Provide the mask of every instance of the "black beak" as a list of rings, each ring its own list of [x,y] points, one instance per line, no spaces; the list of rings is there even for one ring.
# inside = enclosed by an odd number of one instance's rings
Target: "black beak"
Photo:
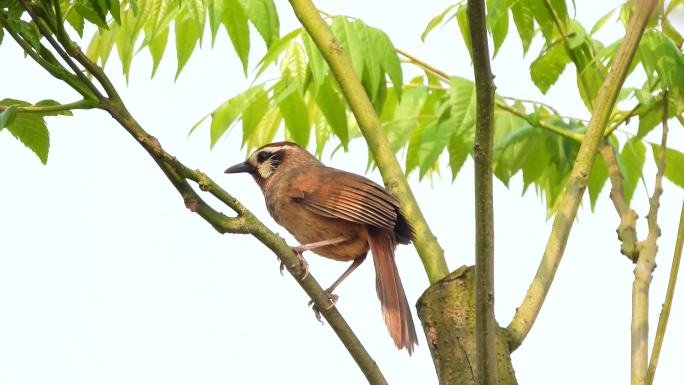
[[[255,168],[246,161],[232,166],[225,170],[225,173],[229,174],[231,173],[235,173],[252,172]]]

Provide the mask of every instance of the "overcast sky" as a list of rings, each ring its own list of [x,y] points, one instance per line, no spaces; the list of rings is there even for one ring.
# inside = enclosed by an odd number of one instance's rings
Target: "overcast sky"
[[[186,210],[178,194],[137,142],[103,112],[87,111],[70,118],[50,118],[51,150],[46,167],[5,130],[0,138],[0,385],[74,384],[209,384],[248,383],[357,384],[366,381],[329,327],[317,322],[307,304],[308,298],[290,276],[280,277],[276,257],[250,236],[219,235],[200,218]],[[615,231],[619,220],[604,190],[594,214],[583,204],[548,300],[528,338],[512,357],[520,384],[629,383],[632,264],[620,253]],[[203,170],[227,189],[273,229],[295,244],[292,237],[270,219],[257,186],[247,175],[223,175],[224,168],[245,159],[237,129],[209,151],[208,127],[204,126],[187,139],[188,129],[207,112],[248,86],[238,60],[224,35],[213,48],[196,52],[174,85],[175,53],[168,51],[155,79],[150,80],[151,62],[146,51],[136,56],[127,86],[114,53],[106,69],[139,122],[186,165]],[[550,230],[543,204],[532,189],[522,197],[522,180],[516,176],[509,189],[495,182],[496,319],[507,326],[537,267]],[[434,32],[424,44],[418,38],[426,23],[449,3],[433,0],[409,2],[330,0],[316,3],[327,12],[357,16],[388,33],[396,45],[455,75],[472,78],[468,56],[454,22]],[[375,291],[372,263],[366,263],[337,290],[339,308],[392,384],[437,383],[425,338],[419,329],[420,344],[413,357],[395,349],[383,323]],[[427,219],[444,247],[450,269],[474,262],[472,162],[467,162],[454,184],[448,176],[431,181],[410,180]],[[559,83],[544,96],[531,84],[528,68],[541,46],[538,39],[525,59],[513,28],[493,65],[499,94],[546,101],[566,115],[589,118],[575,87],[574,69],[568,68]],[[0,96],[33,101],[48,98],[70,103],[78,98],[66,86],[44,74],[6,35],[0,51]],[[665,290],[683,191],[666,181],[659,221],[663,230],[652,289],[651,324],[654,331]],[[679,294],[675,300],[655,382],[669,385],[682,380],[684,301]],[[414,248],[401,246],[396,257],[410,303],[414,303],[429,283]],[[365,145],[358,140],[348,153],[323,158],[327,164],[361,174],[365,170]],[[588,28],[619,1],[577,1],[577,18]],[[324,287],[334,280],[347,266],[308,254],[311,271]],[[277,1],[283,34],[297,26],[287,2]],[[647,210],[647,195],[640,184],[632,204],[643,218]],[[683,151],[684,129],[673,123],[669,142]],[[611,22],[599,36],[611,41],[624,32],[620,25]],[[654,168],[649,151],[644,178],[652,191]],[[254,38],[251,66],[258,62],[264,47]],[[638,233],[644,238],[647,229],[641,220]],[[380,182],[377,172],[368,176]]]

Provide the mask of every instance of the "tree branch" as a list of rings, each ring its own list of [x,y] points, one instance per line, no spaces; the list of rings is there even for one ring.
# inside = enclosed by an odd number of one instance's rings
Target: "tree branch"
[[[78,54],[82,51],[65,35],[64,42],[74,44],[72,49],[66,50],[85,67],[89,70],[107,91],[110,99],[98,93],[98,106],[109,113],[130,134],[135,138],[154,160],[182,197],[187,208],[199,215],[214,227],[217,231],[252,235],[273,251],[307,294],[338,336],[368,380],[370,384],[383,385],[387,383],[374,360],[370,356],[337,309],[312,275],[306,273],[306,268],[282,238],[271,231],[238,201],[207,176],[199,171],[193,171],[163,149],[158,140],[144,130],[128,111],[102,69],[83,55]],[[231,217],[217,211],[204,201],[188,182],[188,179],[196,182],[201,190],[209,192],[236,212],[237,217]],[[6,27],[6,23],[0,13],[0,23]],[[18,41],[23,49],[29,48],[20,43],[24,41],[20,37]],[[30,55],[34,60],[41,61],[40,56]],[[35,23],[37,15],[32,13]],[[44,69],[54,75],[48,67]],[[43,34],[50,32],[41,29]],[[65,47],[54,48],[59,51]],[[107,87],[112,87],[111,94]]]
[[[467,0],[467,11],[472,49],[472,54],[476,91],[476,128],[473,154],[475,165],[476,259],[475,292],[475,332],[477,361],[477,384],[482,385],[497,385],[496,351],[495,349],[496,327],[494,316],[494,234],[492,158],[493,146],[493,126],[495,102],[495,87],[491,70],[485,18],[485,0]]]
[[[405,175],[398,162],[379,119],[360,81],[343,49],[311,0],[289,0],[296,15],[324,57],[336,79],[354,115],[362,133],[382,175],[386,188],[399,200],[403,212],[410,220],[416,235],[415,244],[431,284],[437,281],[449,274],[443,250],[428,225],[409,186]]]
[[[655,181],[655,189],[649,201],[649,211],[647,217],[649,231],[646,240],[642,243],[641,248],[634,272],[635,277],[632,290],[631,350],[631,385],[644,385],[648,364],[648,329],[649,291],[652,278],[652,273],[656,266],[655,258],[658,250],[657,241],[661,233],[657,220],[658,211],[660,206],[660,198],[663,191],[662,182],[665,166],[665,155],[668,132],[668,102],[667,91],[665,91],[662,104],[663,112],[662,137],[657,160],[657,171]]]
[[[656,0],[644,0],[637,3],[637,8],[627,29],[626,35],[616,55],[613,67],[601,86],[595,102],[595,108],[588,126],[567,185],[554,220],[552,230],[539,267],[524,299],[507,329],[510,333],[512,349],[517,348],[522,342],[530,331],[547,295],[564,251],[582,197],[587,184],[587,180],[618,94],[626,76],[630,64],[633,58],[649,17],[655,5]]]
[[[683,201],[680,217],[676,242],[665,299],[660,315],[655,338],[654,345],[652,349],[650,361],[646,376],[645,385],[651,385],[653,381],[668,321],[673,299],[674,292],[677,280],[678,272],[681,259],[684,240],[684,203]]]

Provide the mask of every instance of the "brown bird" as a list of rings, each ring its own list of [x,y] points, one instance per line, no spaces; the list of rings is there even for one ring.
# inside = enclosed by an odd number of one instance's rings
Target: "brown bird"
[[[408,244],[414,239],[413,229],[401,212],[398,202],[381,186],[362,176],[325,166],[315,157],[303,148],[293,142],[276,142],[264,146],[254,151],[245,162],[230,167],[224,172],[233,173],[247,172],[252,176],[263,192],[268,210],[275,221],[287,229],[302,245],[293,249],[298,253],[308,249],[324,257],[340,261],[352,261],[351,265],[326,291],[334,303],[337,297],[331,292],[364,261],[369,250],[372,251],[376,274],[376,291],[381,303],[383,317],[390,334],[398,348],[406,348],[411,355],[417,339],[411,313],[396,265],[394,253],[397,243]]]

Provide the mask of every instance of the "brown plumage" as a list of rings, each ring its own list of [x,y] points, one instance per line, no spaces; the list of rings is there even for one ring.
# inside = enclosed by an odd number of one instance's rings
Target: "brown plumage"
[[[381,186],[364,177],[326,166],[300,146],[290,142],[277,142],[263,146],[252,153],[246,161],[227,169],[226,173],[246,172],[251,174],[263,191],[269,213],[303,245],[324,241],[331,242],[310,249],[316,254],[339,261],[353,261],[353,265],[327,290],[330,295],[335,287],[364,260],[368,251],[372,252],[376,274],[376,291],[381,303],[382,313],[390,334],[398,348],[406,348],[410,355],[417,343],[417,339],[411,313],[397,269],[394,253],[397,243],[408,244],[413,240],[413,230],[401,212],[398,202]]]

